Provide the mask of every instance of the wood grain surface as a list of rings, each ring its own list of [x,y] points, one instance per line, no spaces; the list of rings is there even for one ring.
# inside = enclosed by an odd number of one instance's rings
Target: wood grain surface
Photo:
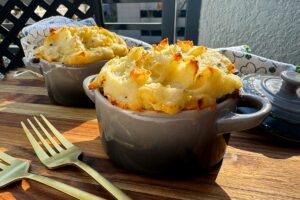
[[[233,132],[222,163],[207,174],[184,178],[160,178],[135,174],[122,169],[112,163],[106,154],[100,141],[101,135],[99,131],[94,109],[73,108],[54,105],[48,98],[43,79],[35,77],[29,73],[15,78],[15,72],[11,72],[4,81],[0,81],[0,151],[4,151],[13,156],[31,161],[31,172],[50,177],[108,199],[113,199],[107,192],[97,185],[95,181],[84,173],[73,167],[67,167],[55,170],[49,170],[44,167],[37,158],[20,125],[20,121],[34,115],[43,114],[72,142],[84,151],[83,161],[90,165],[134,199],[148,200],[161,199],[264,199],[300,199],[300,149],[299,145],[286,144],[258,129],[254,129],[243,132]],[[50,199],[63,200],[72,198],[62,193],[35,182],[29,181],[21,181],[0,189],[0,200],[10,200],[17,199],[26,200],[35,199],[42,200]]]

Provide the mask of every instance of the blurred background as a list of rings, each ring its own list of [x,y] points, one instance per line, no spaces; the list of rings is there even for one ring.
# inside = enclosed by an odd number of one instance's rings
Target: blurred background
[[[178,39],[192,39],[194,43],[203,45],[214,48],[221,47],[243,45],[249,45],[253,53],[262,56],[279,61],[290,63],[296,65],[300,65],[300,0],[254,0],[250,1],[244,0],[216,0],[212,1],[206,0],[144,0],[140,1],[136,0],[99,0],[102,4],[102,15],[105,27],[118,33],[151,43],[157,43],[164,37],[172,37],[171,34],[174,34],[174,41]],[[15,6],[11,13],[18,18],[23,15],[23,10]],[[63,3],[58,6],[57,11],[59,14],[64,15],[68,9]],[[1,27],[9,29],[13,26],[10,20],[6,19],[1,22]],[[42,17],[46,11],[42,6],[38,6],[33,12]],[[78,8],[83,12],[87,12],[91,7],[83,2]],[[0,0],[0,6],[5,5],[8,0]],[[23,3],[27,5],[35,0],[24,0]],[[25,24],[35,23],[31,17]],[[57,0],[42,0],[49,4]],[[68,1],[72,3],[72,0],[61,0],[60,2]],[[76,19],[79,17],[74,14],[72,18]],[[4,36],[0,34],[0,43]],[[13,2],[17,0],[9,0],[9,2]],[[189,2],[192,6],[188,7]]]
[[[190,17],[186,23],[186,11],[187,0],[177,0],[177,8],[176,39],[184,39],[185,29],[185,24],[195,20],[199,21],[198,36],[198,43],[212,48],[242,45],[246,44],[249,45],[253,53],[265,57],[283,62],[291,63],[296,65],[300,65],[300,0],[254,0],[250,1],[244,0],[201,0],[201,6],[197,8],[200,13],[200,19],[196,17],[196,13],[192,14],[196,18]],[[103,9],[105,20],[111,22],[161,22],[162,18],[162,8],[163,6],[161,2],[153,3],[126,3],[104,4]],[[161,30],[152,30],[142,29],[140,30],[117,30],[118,33],[140,39],[150,43],[158,43],[161,39]]]
[[[199,33],[199,43],[212,47],[234,46],[237,45],[246,44],[250,46],[252,50],[252,53],[272,59],[296,65],[300,65],[300,0],[253,0],[249,1],[245,0],[216,0],[212,1],[206,0],[202,0]]]

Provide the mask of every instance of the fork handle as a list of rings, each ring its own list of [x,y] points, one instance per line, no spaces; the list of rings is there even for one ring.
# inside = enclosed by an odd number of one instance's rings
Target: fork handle
[[[105,189],[118,200],[131,200],[131,198],[124,193],[118,188],[109,181],[95,170],[88,165],[83,162],[79,160],[74,163],[74,164],[81,169],[91,176],[93,178]]]
[[[23,178],[25,178],[33,180],[43,184],[49,186],[53,188],[69,195],[75,198],[82,200],[104,200],[103,198],[95,196],[95,195],[89,193],[76,188],[63,183],[50,178],[30,173]]]

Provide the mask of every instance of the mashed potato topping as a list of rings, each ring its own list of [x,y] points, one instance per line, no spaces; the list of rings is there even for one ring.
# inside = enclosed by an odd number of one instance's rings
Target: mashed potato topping
[[[207,48],[203,46],[193,46],[192,41],[178,41],[177,44],[169,45],[167,39],[161,41],[159,45],[153,45],[151,49],[145,50],[141,47],[135,47],[130,50],[127,56],[114,58],[104,65],[96,79],[90,83],[89,88],[92,89],[100,88],[111,103],[125,109],[129,109],[138,111],[147,110],[151,110],[174,114],[184,110],[210,108],[216,107],[216,100],[234,92],[240,88],[242,84],[240,78],[233,74],[234,66],[230,60],[215,50]]]
[[[128,52],[127,46],[123,39],[122,39],[116,34],[105,29],[101,27],[93,26],[85,26],[81,27],[64,27],[57,29],[51,29],[49,36],[45,40],[43,45],[36,49],[36,57],[44,59],[50,62],[62,62],[68,64],[85,64],[103,60],[110,59],[116,56],[125,56]]]

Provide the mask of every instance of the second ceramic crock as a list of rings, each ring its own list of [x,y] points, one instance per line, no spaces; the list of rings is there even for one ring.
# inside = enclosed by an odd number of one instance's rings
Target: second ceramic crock
[[[26,68],[41,74],[44,76],[49,98],[55,103],[60,105],[69,106],[76,106],[80,107],[93,106],[93,104],[90,100],[85,94],[82,87],[82,83],[84,79],[88,76],[99,73],[99,72],[102,67],[108,60],[105,60],[87,64],[78,64],[70,65],[56,62],[52,63],[46,61],[42,59],[35,63],[36,59],[22,58]],[[128,47],[139,46],[150,49],[151,45],[140,40],[135,39],[130,37],[120,36],[126,43]]]

